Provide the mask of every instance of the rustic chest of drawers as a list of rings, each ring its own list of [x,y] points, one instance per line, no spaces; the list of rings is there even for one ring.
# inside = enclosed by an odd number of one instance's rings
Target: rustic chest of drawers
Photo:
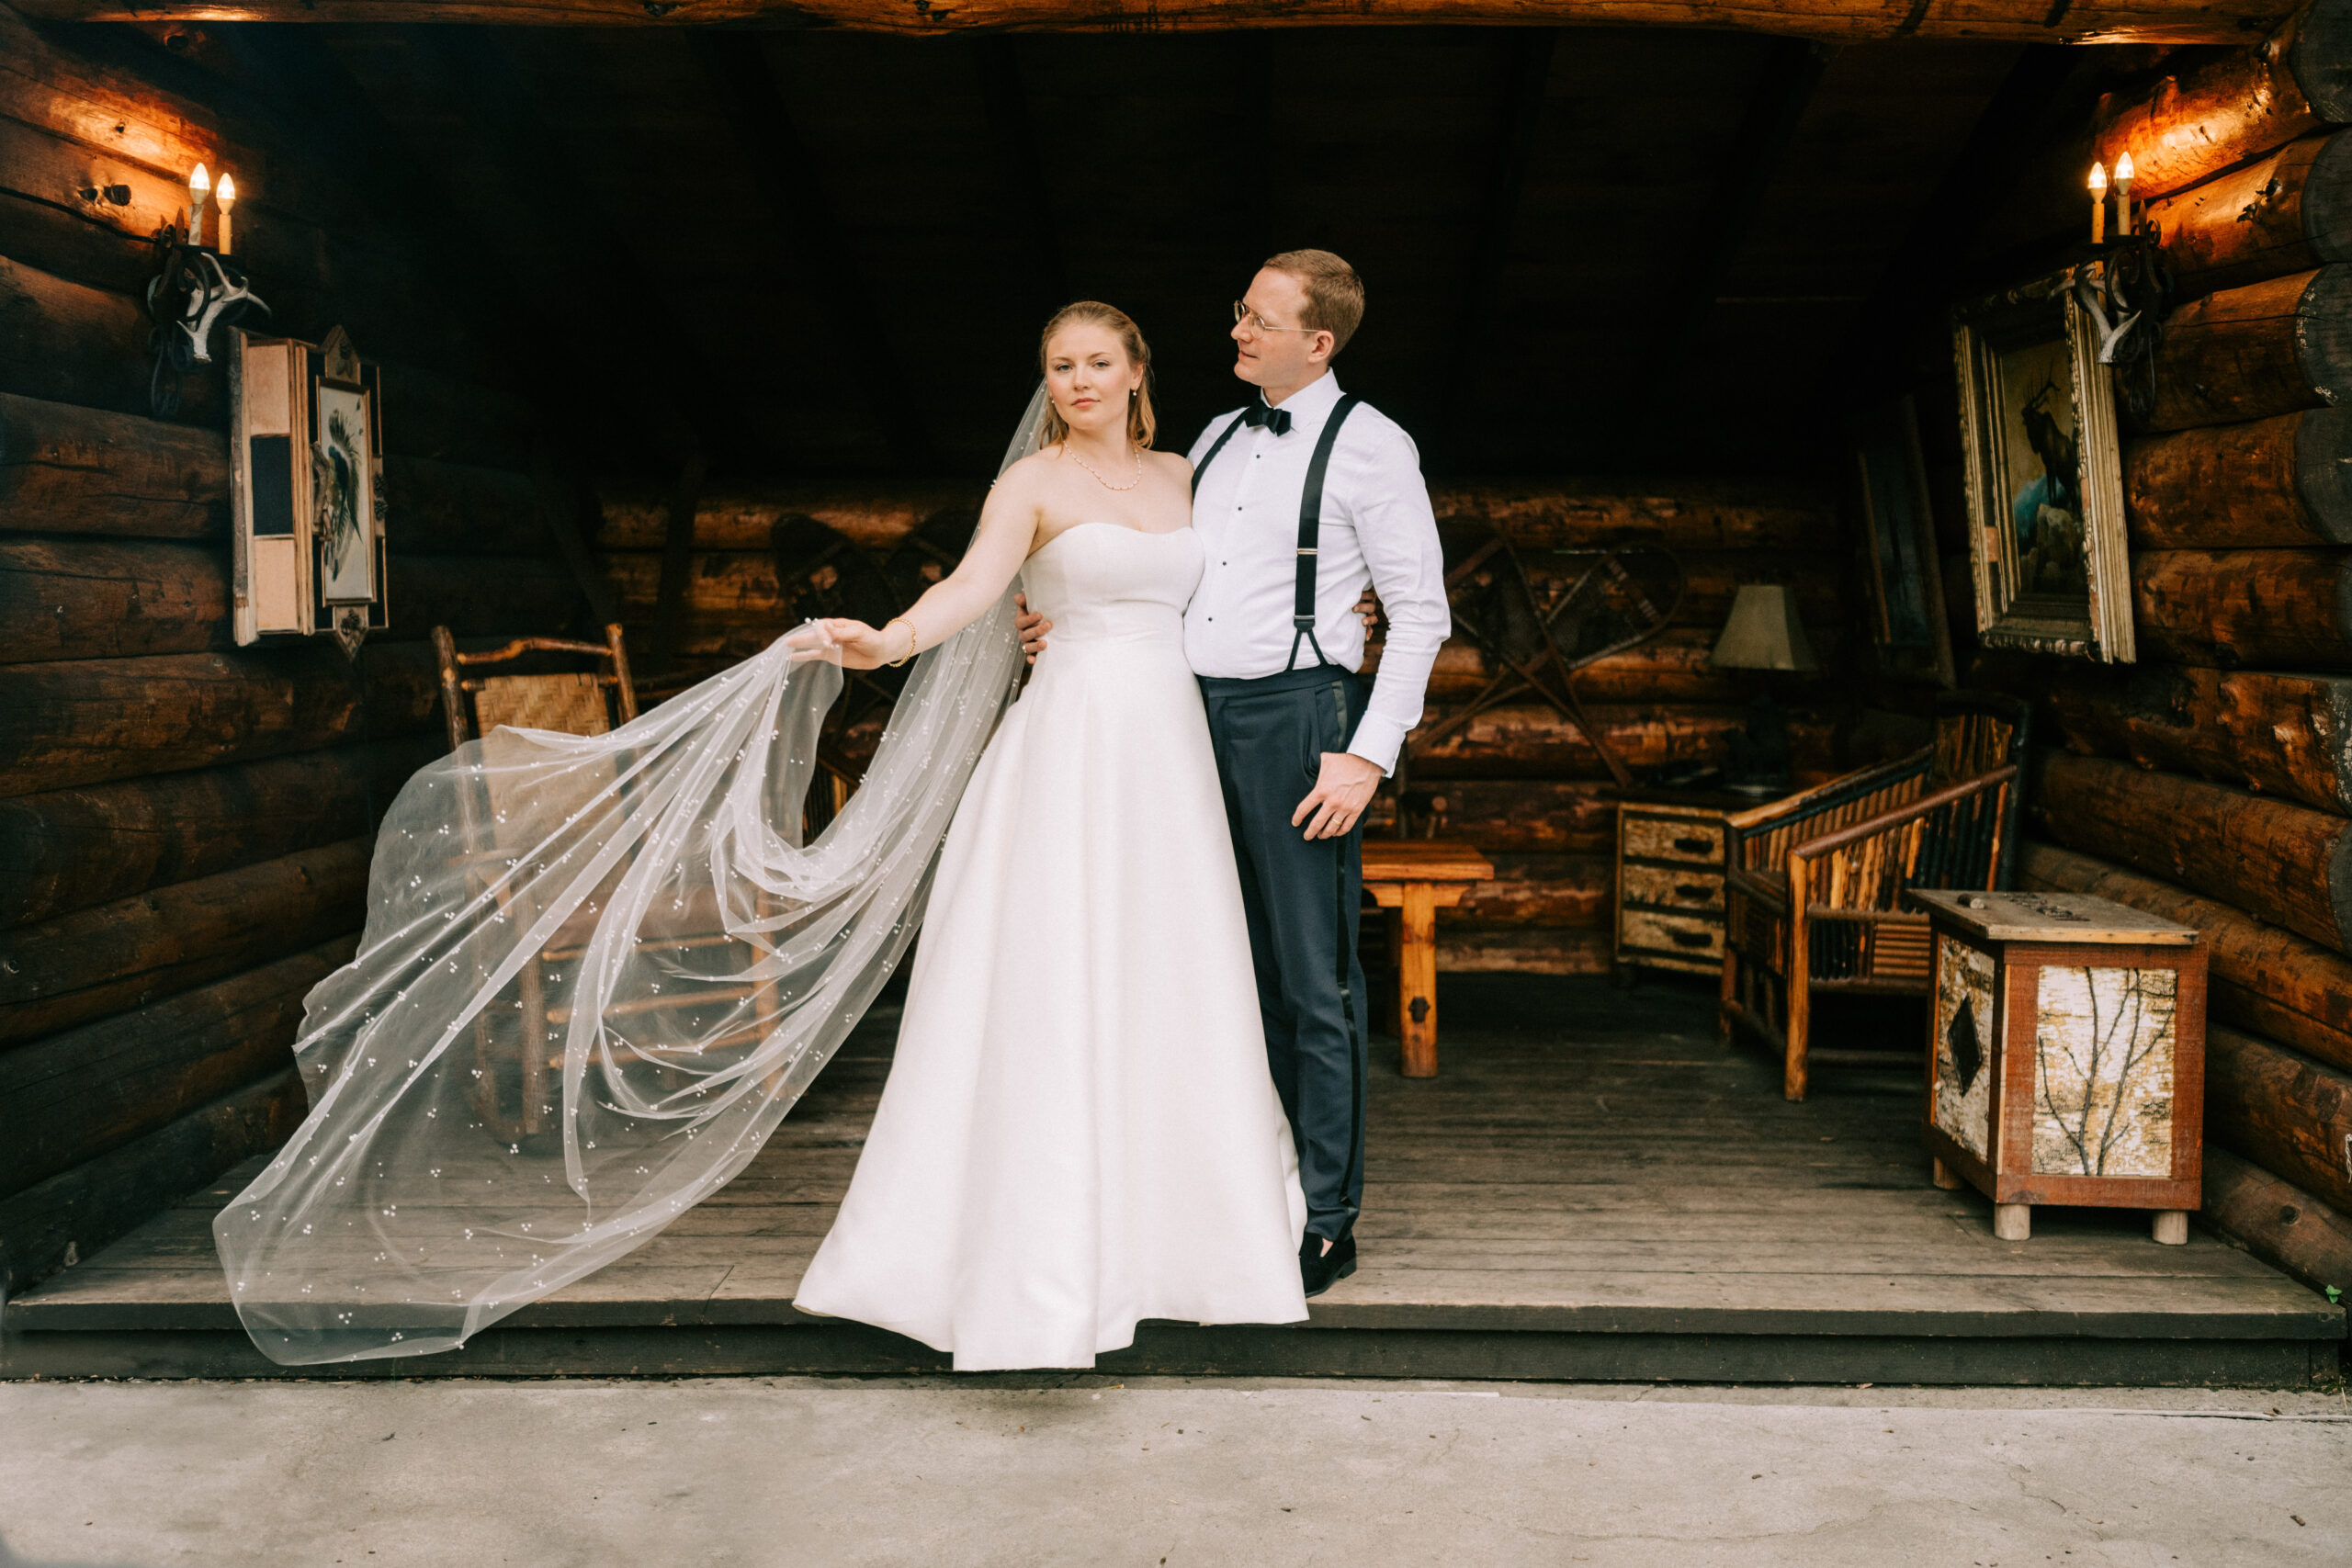
[[[1758,804],[1751,797],[1724,793],[1680,791],[1636,791],[1621,797],[1617,810],[1614,958],[1618,966],[1644,966],[1712,975],[1721,970],[1724,942],[1725,818]]]

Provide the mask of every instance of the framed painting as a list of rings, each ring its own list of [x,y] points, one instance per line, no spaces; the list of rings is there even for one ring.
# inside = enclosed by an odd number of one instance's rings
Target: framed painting
[[[1977,625],[1984,644],[2122,663],[2135,658],[2120,454],[2110,370],[2098,360],[2094,327],[2076,294],[2079,269],[2070,268],[1956,307],[1953,313]]]
[[[1928,481],[1914,403],[1908,395],[1864,412],[1852,426],[1859,508],[1870,592],[1870,628],[1883,669],[1901,678],[1932,681],[1947,688],[1957,684]]]

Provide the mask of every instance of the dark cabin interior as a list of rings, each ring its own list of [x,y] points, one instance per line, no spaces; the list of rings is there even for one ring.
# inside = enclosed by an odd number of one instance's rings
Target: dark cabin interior
[[[2352,1285],[2352,613],[2325,599],[2352,560],[2325,519],[2264,523],[2227,492],[2254,463],[2152,456],[2173,434],[2333,415],[2340,390],[2315,373],[2181,419],[2126,411],[2123,442],[2140,659],[2117,668],[1979,646],[1951,314],[1954,300],[2065,262],[2083,239],[2082,171],[2105,128],[2244,77],[2277,16],[2186,43],[1910,36],[1839,40],[1667,27],[1309,26],[1171,32],[982,32],[930,39],[817,28],[93,19],[102,6],[0,4],[0,1296],[22,1295],[286,1137],[307,1104],[288,1056],[308,988],[354,951],[375,822],[404,777],[447,745],[429,631],[446,626],[464,648],[623,625],[647,702],[674,693],[842,599],[830,559],[904,597],[961,535],[1036,375],[1036,329],[1066,299],[1110,299],[1152,336],[1164,446],[1240,401],[1225,347],[1230,301],[1269,252],[1315,244],[1357,265],[1370,310],[1336,370],[1418,440],[1452,559],[1506,534],[1551,583],[1612,545],[1672,550],[1682,589],[1662,630],[1577,675],[1593,735],[1640,774],[1724,755],[1759,687],[1708,660],[1742,584],[1789,587],[1820,668],[1781,684],[1797,784],[1815,784],[1928,744],[1944,682],[1893,668],[1872,643],[1855,422],[1905,396],[1916,410],[1955,685],[2021,697],[2035,713],[2014,886],[2091,891],[2200,927],[2213,944],[2204,1221],[2306,1286]],[[232,638],[224,379],[199,366],[161,412],[142,299],[196,163],[237,175],[236,252],[277,333],[316,343],[339,324],[382,369],[390,624],[348,660],[322,638]],[[1439,923],[1441,973],[1600,976],[1618,940],[1616,781],[1582,724],[1522,696],[1417,748],[1370,829],[1462,838],[1496,869]],[[2333,233],[2205,273],[2180,253],[2177,317],[2334,265]],[[2144,192],[2192,191],[2336,133],[2324,104]],[[1916,1053],[1921,1002],[1866,999],[1815,1024]],[[1466,640],[1442,656],[1430,694],[1433,726],[1487,690],[1493,658]],[[888,706],[847,707],[835,752],[853,770]],[[1713,980],[1672,986],[1713,1018]]]

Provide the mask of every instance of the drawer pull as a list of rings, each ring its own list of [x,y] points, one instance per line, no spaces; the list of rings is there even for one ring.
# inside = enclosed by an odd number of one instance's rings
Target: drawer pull
[[[1677,899],[1691,902],[1706,902],[1710,897],[1713,888],[1708,884],[1680,883],[1676,885],[1673,890]]]
[[[1710,945],[1713,939],[1713,932],[1702,931],[1698,931],[1679,930],[1670,930],[1668,934],[1677,945],[1687,947],[1704,947]]]
[[[1716,845],[1712,839],[1699,837],[1680,837],[1673,840],[1674,847],[1684,853],[1703,854],[1713,852]]]

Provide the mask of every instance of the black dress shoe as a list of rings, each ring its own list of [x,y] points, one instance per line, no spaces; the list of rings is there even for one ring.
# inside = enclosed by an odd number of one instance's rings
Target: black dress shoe
[[[1356,1269],[1357,1248],[1351,1232],[1340,1238],[1327,1252],[1322,1249],[1323,1237],[1310,1231],[1303,1240],[1300,1258],[1304,1294],[1310,1298],[1317,1296],[1329,1289],[1332,1284],[1353,1274]]]

